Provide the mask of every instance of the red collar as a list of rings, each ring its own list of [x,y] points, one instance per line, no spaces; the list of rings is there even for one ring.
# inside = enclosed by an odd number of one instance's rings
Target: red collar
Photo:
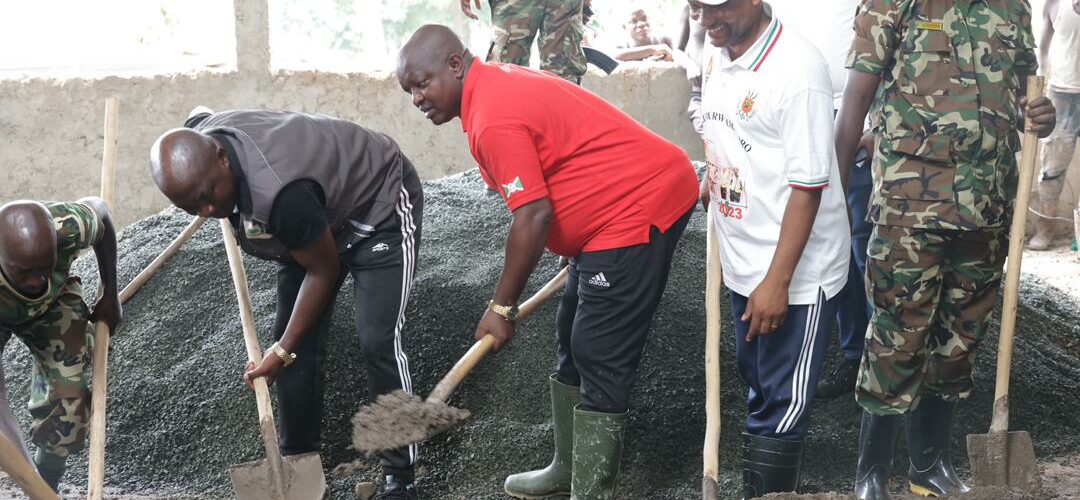
[[[477,80],[483,77],[482,73],[489,68],[482,60],[475,56],[472,62],[465,77],[463,85],[461,101],[460,116],[463,132],[468,133],[467,127],[470,122],[473,93],[477,84]]]

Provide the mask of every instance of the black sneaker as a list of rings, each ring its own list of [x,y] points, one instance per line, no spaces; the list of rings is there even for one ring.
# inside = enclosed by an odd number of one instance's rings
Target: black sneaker
[[[386,483],[381,492],[375,495],[374,500],[420,500],[418,490],[413,481],[406,482],[393,475],[386,475]]]
[[[853,393],[857,382],[858,373],[860,365],[860,360],[849,360],[845,358],[839,363],[827,374],[821,378],[817,386],[814,399],[821,401],[830,400],[840,396]]]

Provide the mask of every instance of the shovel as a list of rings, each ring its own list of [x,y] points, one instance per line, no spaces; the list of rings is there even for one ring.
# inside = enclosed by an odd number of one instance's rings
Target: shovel
[[[92,390],[90,403],[91,411],[89,427],[88,478],[88,500],[102,500],[104,493],[104,477],[106,429],[107,367],[111,332],[107,325],[98,321],[95,325],[94,344],[92,354]],[[104,129],[104,144],[101,179],[100,195],[111,211],[114,207],[115,175],[115,167],[117,152],[118,100],[114,95],[106,98]]]
[[[445,402],[464,378],[490,350],[494,343],[494,338],[489,335],[477,341],[440,381],[426,400],[414,395],[399,391],[379,396],[374,403],[360,410],[353,418],[353,447],[359,451],[370,454],[378,451],[397,448],[421,441],[455,426],[469,416],[469,411],[448,406]],[[568,272],[564,267],[559,273],[519,307],[518,322],[530,315],[553,295],[555,291],[565,286]]]
[[[720,427],[721,422],[720,403],[720,392],[721,316],[720,310],[721,278],[722,274],[716,230],[714,224],[715,210],[710,202],[707,216],[706,293],[706,340],[705,344],[706,400],[706,424],[703,454],[703,477],[702,488],[703,500],[715,500],[719,497],[718,474]]]
[[[1034,489],[1038,484],[1037,465],[1030,435],[1025,431],[1009,431],[1009,382],[1018,298],[1018,290],[1027,212],[1039,142],[1036,134],[1028,132],[1024,134],[1020,164],[1019,183],[1010,234],[997,363],[995,397],[989,434],[967,436],[967,447],[973,477],[976,483],[982,486],[1000,485]],[[1029,102],[1043,95],[1044,81],[1042,77],[1028,77],[1027,96]]]
[[[260,377],[254,380],[254,384],[260,429],[267,458],[233,466],[230,472],[237,500],[318,500],[325,496],[326,484],[321,461],[317,452],[284,457],[280,453],[268,386],[265,379]],[[262,355],[256,334],[254,321],[243,262],[231,227],[227,219],[220,219],[221,228],[238,302],[245,343],[249,361],[257,363],[261,361]]]

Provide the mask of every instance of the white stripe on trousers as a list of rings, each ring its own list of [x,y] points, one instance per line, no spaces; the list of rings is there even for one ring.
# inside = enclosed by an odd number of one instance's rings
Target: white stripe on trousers
[[[407,394],[413,394],[413,390],[408,360],[403,348],[402,333],[405,321],[405,313],[413,281],[416,255],[414,255],[416,249],[414,235],[416,227],[412,215],[412,205],[407,190],[402,186],[399,200],[395,208],[401,223],[402,244],[401,242],[403,264],[401,294],[398,316],[394,331],[394,350],[402,388]],[[408,446],[411,464],[416,464],[419,454],[418,445],[414,443]]]
[[[819,289],[818,299],[816,304],[809,306],[803,340],[795,371],[792,380],[792,399],[784,416],[781,420],[775,432],[777,434],[782,434],[790,431],[796,424],[806,408],[807,399],[806,394],[808,389],[814,346],[817,334],[820,311],[824,297],[824,291]]]

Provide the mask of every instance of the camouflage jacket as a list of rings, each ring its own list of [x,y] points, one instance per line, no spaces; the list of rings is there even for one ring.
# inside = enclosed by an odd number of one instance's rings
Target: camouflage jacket
[[[863,0],[854,24],[855,36],[847,63],[849,68],[883,77],[875,100],[873,120],[878,141],[874,172],[875,190],[869,217],[876,224],[932,229],[976,229],[1006,225],[1016,187],[1016,152],[1019,148],[1018,123],[1020,119],[1017,102],[1021,79],[1036,72],[1037,66],[1031,22],[1031,9],[1027,0]]]
[[[43,202],[52,215],[57,232],[57,256],[56,265],[50,278],[47,291],[38,297],[28,297],[19,292],[0,271],[0,328],[18,326],[44,314],[60,294],[68,277],[72,263],[78,257],[81,250],[91,247],[100,240],[104,233],[104,227],[97,213],[87,205],[73,202]]]

